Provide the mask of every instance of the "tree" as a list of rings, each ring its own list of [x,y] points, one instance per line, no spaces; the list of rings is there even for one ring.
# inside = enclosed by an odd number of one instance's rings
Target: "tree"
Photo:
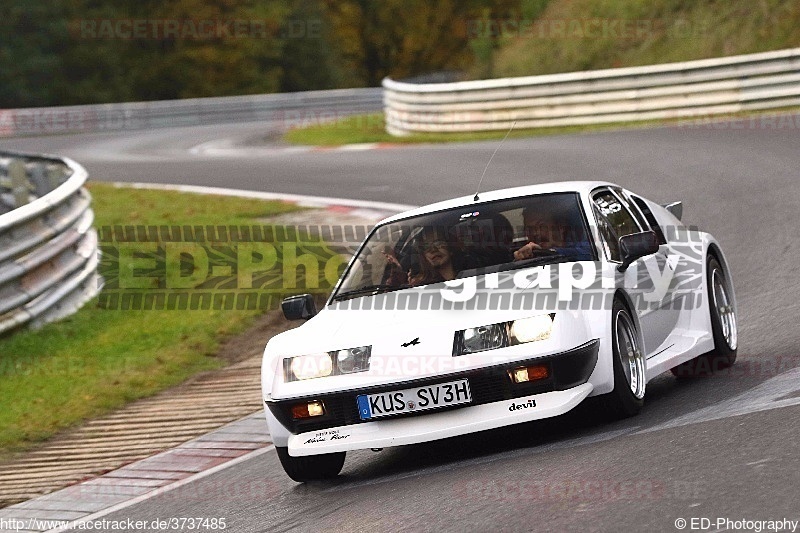
[[[325,18],[324,6],[317,0],[301,0],[294,3],[294,9],[284,20],[279,34],[283,42],[280,65],[282,69],[281,90],[290,92],[297,91],[327,89],[346,86],[346,81],[342,71],[340,58],[332,44],[331,26]]]
[[[396,79],[443,70],[464,70],[474,59],[470,44],[469,26],[479,18],[520,17],[520,2],[516,0],[493,2],[482,0],[443,0],[439,2],[429,2],[425,0],[385,0],[378,2],[367,0],[323,0],[333,33],[335,46],[341,54],[343,63],[354,79],[369,85],[378,85],[383,77],[390,75]]]

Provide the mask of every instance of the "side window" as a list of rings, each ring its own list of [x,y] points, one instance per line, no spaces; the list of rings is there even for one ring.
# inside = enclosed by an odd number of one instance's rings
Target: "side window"
[[[594,197],[594,200],[601,213],[607,218],[618,238],[630,234],[642,231],[631,213],[615,194],[608,190],[597,193]]]
[[[615,194],[608,190],[602,190],[594,195],[595,213],[601,237],[603,238],[609,259],[613,261],[621,261],[618,242],[619,237],[642,231],[630,211]]]
[[[604,248],[605,254],[611,261],[621,261],[618,240],[611,224],[605,215],[600,210],[596,204],[594,210],[595,217],[603,248]]]
[[[631,194],[630,197],[638,207],[644,216],[649,226],[656,234],[660,244],[667,244],[662,230],[652,212],[645,201],[641,198]]]
[[[613,191],[620,200],[624,207],[632,214],[642,231],[650,230],[649,225],[637,206],[633,203],[628,195],[620,188],[614,188]]]

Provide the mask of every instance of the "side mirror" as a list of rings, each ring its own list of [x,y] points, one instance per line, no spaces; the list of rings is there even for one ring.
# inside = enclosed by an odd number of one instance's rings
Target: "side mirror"
[[[681,220],[683,211],[683,205],[681,201],[678,201],[667,204],[664,204],[663,207],[679,220]]]
[[[630,234],[619,238],[619,246],[621,254],[622,263],[618,268],[619,271],[625,271],[632,262],[642,257],[656,253],[659,249],[659,245],[657,237],[654,231],[650,230],[645,232]]]
[[[284,315],[287,320],[292,320],[309,319],[317,314],[316,307],[312,295],[308,294],[304,294],[295,296],[289,297],[282,300],[281,307]]]

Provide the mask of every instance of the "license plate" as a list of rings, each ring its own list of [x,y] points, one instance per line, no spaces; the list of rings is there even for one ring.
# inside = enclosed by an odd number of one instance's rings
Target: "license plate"
[[[470,403],[472,400],[468,380],[464,379],[456,381],[396,391],[358,396],[357,401],[360,418],[366,420],[393,415],[403,414],[455,405]]]

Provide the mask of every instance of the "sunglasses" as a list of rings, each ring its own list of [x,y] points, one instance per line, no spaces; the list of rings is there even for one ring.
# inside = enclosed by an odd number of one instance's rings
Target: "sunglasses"
[[[422,243],[420,248],[424,251],[431,251],[435,249],[446,249],[448,246],[447,242],[442,240],[437,240],[426,243]]]

